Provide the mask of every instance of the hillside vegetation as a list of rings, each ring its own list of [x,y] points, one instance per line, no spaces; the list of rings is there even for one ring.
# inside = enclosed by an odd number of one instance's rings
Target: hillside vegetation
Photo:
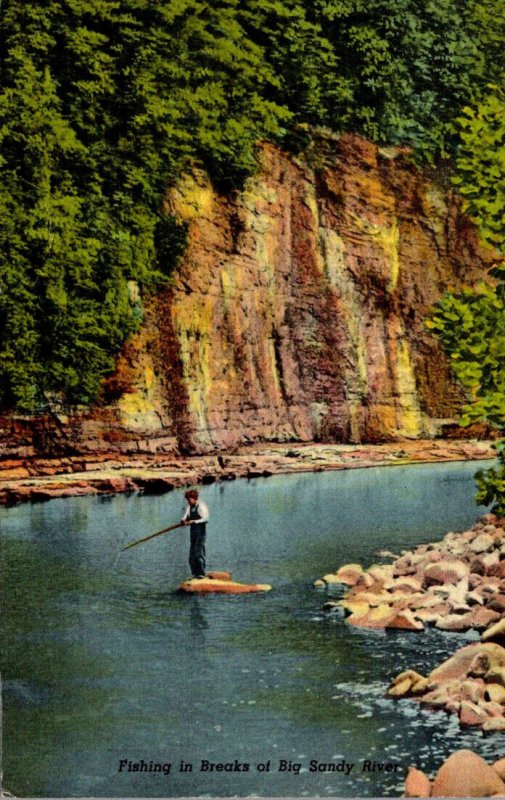
[[[115,353],[140,324],[143,296],[165,282],[184,248],[184,227],[161,214],[161,200],[167,185],[192,163],[205,167],[218,187],[227,190],[239,186],[255,167],[255,143],[264,138],[296,151],[307,146],[312,126],[357,131],[377,142],[412,145],[417,160],[438,163],[457,156],[463,108],[468,105],[467,120],[484,113],[503,71],[503,0],[304,0],[120,0],[6,0],[1,21],[0,166],[0,405],[30,413],[60,404],[90,403],[98,396],[103,376],[112,370]],[[472,201],[472,182],[480,167],[467,137],[460,159],[463,190]]]

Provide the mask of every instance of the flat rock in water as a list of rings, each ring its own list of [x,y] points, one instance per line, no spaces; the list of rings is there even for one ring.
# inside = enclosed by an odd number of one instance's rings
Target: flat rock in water
[[[272,587],[266,584],[245,584],[231,580],[231,573],[225,572],[213,572],[208,574],[205,578],[198,578],[189,579],[180,584],[178,588],[178,592],[185,593],[191,593],[206,594],[211,593],[234,594],[243,594],[269,591]]]

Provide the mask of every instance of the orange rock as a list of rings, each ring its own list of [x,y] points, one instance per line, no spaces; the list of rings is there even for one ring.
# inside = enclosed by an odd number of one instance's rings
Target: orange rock
[[[207,574],[207,577],[216,580],[223,580],[227,581],[232,579],[232,574],[227,571],[212,571]]]
[[[505,717],[490,717],[483,723],[482,728],[483,732],[498,732],[505,731]]]
[[[484,694],[485,699],[501,705],[505,705],[505,687],[497,683],[487,683]]]
[[[389,605],[384,605],[371,609],[370,609],[364,614],[354,613],[347,619],[348,623],[357,627],[362,627],[376,629],[384,629],[395,614]]]
[[[449,631],[468,631],[472,626],[470,616],[469,614],[449,614],[438,619],[435,626],[437,629]]]
[[[210,593],[233,594],[240,594],[262,592],[268,591],[273,587],[265,584],[244,584],[232,581],[230,579],[218,580],[208,577],[203,579],[192,579],[184,582],[178,587],[178,591],[184,593],[191,593],[206,594]]]
[[[484,632],[481,637],[481,641],[486,642],[495,642],[499,644],[505,644],[505,619],[502,619]]]
[[[393,681],[387,691],[387,695],[393,697],[402,697],[411,692],[413,689],[421,684],[426,682],[425,678],[414,670],[406,670],[398,675]]]
[[[420,770],[413,767],[409,767],[405,782],[405,792],[404,796],[409,797],[427,798],[431,796],[431,783],[427,775]]]
[[[497,773],[502,780],[505,780],[505,757],[504,757],[493,763],[492,767]]]
[[[485,723],[488,718],[488,714],[479,706],[475,703],[463,699],[461,702],[459,718],[462,726],[470,727],[481,726]]]
[[[387,623],[386,627],[388,628],[406,630],[420,632],[425,629],[421,621],[416,620],[412,612],[408,610],[404,610],[397,614]]]
[[[478,630],[484,630],[500,620],[500,613],[497,611],[492,609],[489,607],[478,607],[474,608],[469,616],[469,619],[472,627]]]
[[[332,575],[326,575],[322,578],[327,582],[336,582],[344,583],[350,586],[354,586],[357,582],[359,578],[363,573],[363,567],[359,564],[348,564],[339,568],[336,574]],[[331,579],[333,576],[333,581]]]
[[[496,771],[479,756],[470,750],[459,750],[449,757],[439,770],[432,784],[432,797],[488,797],[494,794],[505,792],[505,783],[501,780]]]
[[[476,643],[465,646],[458,651],[429,674],[429,679],[435,681],[445,680],[453,678],[465,678],[474,658],[474,657],[480,654],[484,654],[488,656],[491,664],[505,665],[505,649],[498,644],[490,643]]]
[[[427,585],[434,584],[443,584],[448,583],[453,584],[457,583],[469,574],[469,567],[465,562],[457,560],[445,559],[429,565],[425,568],[424,573],[425,582]]]
[[[488,573],[491,576],[495,576],[501,578],[505,578],[505,559],[496,564],[489,568]]]

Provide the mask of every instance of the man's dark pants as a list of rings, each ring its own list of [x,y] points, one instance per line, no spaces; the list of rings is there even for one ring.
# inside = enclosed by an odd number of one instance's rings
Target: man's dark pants
[[[190,545],[189,562],[193,577],[203,575],[205,575],[205,549],[206,527],[206,523],[199,524],[190,526]]]

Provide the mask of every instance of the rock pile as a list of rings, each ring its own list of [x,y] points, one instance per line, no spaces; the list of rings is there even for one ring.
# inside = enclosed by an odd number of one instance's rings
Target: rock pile
[[[505,797],[505,759],[501,759],[492,765],[487,764],[480,756],[469,750],[459,750],[452,754],[439,769],[433,781],[423,772],[413,767],[409,769],[406,779],[404,796],[424,798],[431,797]]]
[[[411,669],[401,673],[394,679],[387,692],[388,696],[394,698],[411,697],[418,700],[426,708],[434,710],[444,710],[459,716],[460,724],[465,727],[478,727],[487,732],[505,731],[505,648],[493,642],[480,642],[463,647],[425,677]]]
[[[347,595],[342,601],[326,604],[325,608],[341,606],[348,615],[348,623],[359,627],[378,628],[397,628],[422,632],[427,624],[446,631],[485,630],[503,619],[505,610],[505,519],[487,514],[477,525],[462,534],[448,533],[440,543],[424,544],[404,553],[391,564],[374,564],[365,571],[360,564],[346,564],[335,573],[326,575],[315,584],[321,586],[341,583],[351,587]]]
[[[470,530],[457,534],[450,531],[440,543],[422,545],[395,558],[392,564],[375,564],[366,570],[359,564],[347,564],[334,573],[325,575],[316,585],[343,584],[351,588],[343,600],[326,602],[324,609],[342,608],[348,616],[348,623],[359,627],[385,629],[397,628],[421,633],[428,625],[447,631],[465,631],[473,629],[481,633],[481,641],[464,647],[425,677],[411,669],[403,672],[394,679],[386,694],[392,698],[413,697],[427,708],[443,710],[458,715],[461,725],[479,727],[488,732],[505,730],[505,519],[489,514]]]

